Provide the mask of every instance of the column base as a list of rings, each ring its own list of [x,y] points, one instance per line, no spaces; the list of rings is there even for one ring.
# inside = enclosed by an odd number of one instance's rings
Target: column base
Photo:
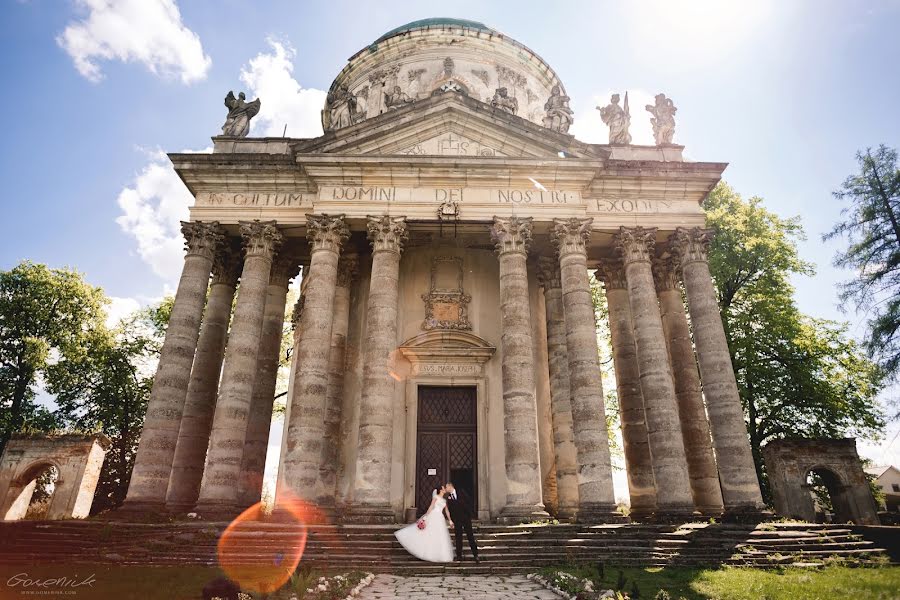
[[[721,506],[707,506],[709,507],[698,506],[697,510],[703,518],[713,518],[717,519],[721,518],[724,512],[724,508]]]
[[[393,508],[388,504],[374,504],[370,505],[354,504],[348,505],[341,515],[342,522],[349,524],[396,524],[396,519]]]
[[[188,513],[194,512],[194,507],[197,502],[187,503],[181,502],[179,503],[165,503],[166,510],[169,514],[178,515],[185,515]]]
[[[560,522],[564,522],[571,523],[576,522],[577,512],[577,507],[560,507],[557,512],[557,518]]]
[[[632,521],[642,523],[651,523],[656,511],[656,507],[632,507],[629,516]]]
[[[549,513],[544,509],[542,505],[532,506],[518,506],[508,505],[501,510],[500,515],[495,519],[498,524],[513,525],[525,523],[533,521],[545,521],[550,519]]]
[[[579,507],[576,520],[577,523],[588,524],[617,523],[627,523],[629,518],[622,514],[616,509],[616,505],[605,503],[588,503]]]
[[[721,517],[723,522],[728,523],[756,524],[773,519],[775,517],[774,513],[763,507],[751,506],[737,506],[735,507],[726,507]]]
[[[207,521],[229,521],[234,519],[242,513],[247,508],[232,502],[222,502],[206,501],[196,504],[191,512],[197,513],[200,518]]]
[[[164,501],[144,501],[140,500],[130,501],[126,500],[122,505],[102,517],[111,520],[117,520],[141,522],[157,522],[169,520],[171,516]]]
[[[699,512],[695,510],[693,506],[686,507],[676,506],[657,508],[650,521],[659,524],[680,524],[698,520],[701,516]]]

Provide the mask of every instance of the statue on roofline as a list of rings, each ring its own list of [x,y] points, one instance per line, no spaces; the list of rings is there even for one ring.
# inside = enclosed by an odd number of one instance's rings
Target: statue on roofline
[[[491,102],[492,106],[513,114],[517,114],[518,108],[518,100],[514,97],[508,96],[508,91],[506,87],[501,87],[496,90]]]
[[[251,102],[246,102],[246,95],[241,91],[237,97],[234,96],[233,91],[229,91],[225,99],[224,103],[229,110],[225,123],[222,127],[222,135],[233,137],[246,137],[249,131],[250,121],[260,110],[261,102],[259,98]]]
[[[675,121],[674,116],[677,110],[671,99],[667,98],[665,94],[661,93],[655,96],[655,105],[646,105],[646,110],[652,114],[651,123],[656,144],[658,146],[672,145],[675,126]]]
[[[613,94],[608,105],[604,107],[596,107],[600,113],[602,121],[609,127],[609,145],[627,145],[631,143],[631,136],[629,132],[630,122],[630,113],[628,101],[628,93],[626,92],[623,106],[619,106],[619,102],[620,98],[619,94]]]
[[[554,85],[551,90],[551,94],[544,106],[546,114],[543,120],[544,127],[562,133],[567,133],[573,121],[573,112],[569,107],[569,102],[570,98],[562,93],[559,85]]]

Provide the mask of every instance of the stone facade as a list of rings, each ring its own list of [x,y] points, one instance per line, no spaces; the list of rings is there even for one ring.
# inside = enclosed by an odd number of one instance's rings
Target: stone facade
[[[473,22],[434,20],[400,28],[353,58],[332,87],[324,112],[327,134],[309,139],[216,137],[213,154],[172,154],[170,159],[197,199],[185,228],[189,252],[151,402],[127,506],[231,512],[257,500],[263,425],[271,415],[272,359],[287,280],[303,264],[302,298],[296,311],[292,359],[278,491],[314,501],[325,518],[370,522],[403,521],[424,510],[433,483],[449,479],[469,490],[479,519],[511,522],[546,517],[549,506],[562,518],[594,522],[617,520],[589,273],[599,267],[608,302],[629,489],[637,518],[689,518],[695,513],[758,513],[761,503],[728,357],[705,256],[705,221],[700,202],[720,178],[725,164],[683,161],[680,146],[610,146],[583,143],[545,123],[544,104],[562,112],[565,92],[552,69],[524,46]],[[221,259],[242,234],[246,248],[225,279]],[[224,306],[236,292],[237,307],[228,333]],[[662,283],[654,280],[653,264],[665,261]],[[695,339],[688,334],[686,309],[690,314]]]

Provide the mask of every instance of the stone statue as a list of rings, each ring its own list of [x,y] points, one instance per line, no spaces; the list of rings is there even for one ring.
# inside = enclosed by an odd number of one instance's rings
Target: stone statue
[[[601,118],[605,124],[609,127],[609,145],[627,145],[631,143],[631,136],[629,132],[630,122],[630,112],[628,102],[628,93],[626,92],[623,106],[619,106],[620,97],[618,93],[611,96],[610,104],[604,107],[596,107],[600,112]]]
[[[662,93],[655,95],[655,105],[646,105],[645,109],[653,115],[651,122],[656,145],[661,146],[673,144],[673,140],[675,124],[674,116],[677,111],[672,100],[668,98]]]
[[[224,103],[229,110],[225,123],[222,127],[222,135],[234,137],[246,137],[249,131],[250,120],[260,111],[261,102],[259,98],[251,102],[246,102],[246,95],[241,91],[236,99],[232,91],[229,91],[225,99]]]
[[[508,96],[508,91],[506,87],[497,88],[491,101],[491,105],[496,108],[499,108],[514,115],[517,114],[518,108],[518,102],[516,98]]]
[[[567,133],[569,128],[573,121],[573,112],[569,107],[569,97],[562,94],[559,85],[554,85],[551,90],[551,94],[544,106],[546,113],[543,122],[544,127],[562,133]]]
[[[402,91],[401,87],[398,85],[393,88],[392,92],[384,94],[384,100],[385,106],[389,109],[399,108],[414,101],[406,93]]]
[[[334,92],[330,92],[326,99],[326,108],[324,112],[324,129],[327,131],[339,129],[353,124],[357,106],[356,97],[349,90],[346,85],[341,85]]]

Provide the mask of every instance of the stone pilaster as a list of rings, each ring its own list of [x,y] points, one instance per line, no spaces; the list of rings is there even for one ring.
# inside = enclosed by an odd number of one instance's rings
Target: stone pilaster
[[[364,354],[363,382],[360,403],[358,450],[352,502],[349,517],[355,521],[378,522],[393,522],[394,512],[388,499],[391,482],[391,467],[394,382],[392,375],[391,354],[396,351],[397,337],[399,278],[399,267],[402,249],[408,235],[405,217],[369,216],[368,221],[368,235],[373,251],[369,294],[366,309],[366,334]]]
[[[718,516],[724,510],[719,480],[701,388],[689,327],[674,262],[669,258],[653,260],[653,269],[664,333],[666,337],[673,376],[678,409],[695,507],[701,513],[708,516]]]
[[[180,427],[166,499],[167,508],[173,512],[186,512],[194,506],[198,498],[210,436],[234,295],[242,266],[242,259],[238,246],[229,245],[217,254],[214,260],[210,288],[188,389],[183,416]]]
[[[267,289],[261,336],[257,357],[256,376],[253,385],[242,459],[238,497],[241,505],[247,507],[259,502],[261,498],[268,441],[272,418],[272,414],[285,318],[286,301],[290,280],[298,274],[300,266],[296,257],[289,253],[281,253],[274,260]]]
[[[328,383],[327,389],[323,446],[319,472],[318,505],[326,508],[334,506],[340,453],[340,434],[343,400],[346,343],[349,327],[351,287],[358,273],[358,256],[354,254],[343,254],[339,260],[333,312],[334,320],[332,325],[331,348],[329,356]]]
[[[590,237],[592,219],[554,219],[551,237],[559,255],[562,297],[565,311],[566,341],[569,369],[571,403],[577,459],[579,490],[578,521],[599,521],[619,518],[614,499],[608,431],[606,425],[604,399],[598,353],[595,319],[587,267],[586,244]]]
[[[123,511],[164,510],[167,489],[184,407],[214,257],[225,237],[217,222],[182,222],[182,231],[186,240],[186,257],[160,356],[127,495]]]
[[[330,350],[334,300],[337,277],[337,267],[341,248],[349,237],[349,230],[342,216],[323,215],[309,215],[307,223],[307,236],[311,249],[311,261],[308,274],[304,278],[305,297],[298,327],[300,333],[294,356],[297,366],[293,383],[290,412],[288,416],[287,439],[282,471],[284,484],[299,498],[309,499],[315,494],[321,457]]]
[[[632,316],[647,426],[657,492],[657,515],[663,519],[684,517],[693,514],[694,508],[674,386],[651,267],[651,260],[654,251],[656,230],[639,227],[629,228],[621,227],[613,242],[623,260]]]
[[[570,520],[576,517],[578,505],[577,451],[575,446],[570,394],[570,386],[568,356],[566,346],[566,327],[558,260],[550,257],[541,257],[538,261],[538,277],[544,292],[546,319],[553,439],[556,458],[556,472],[558,507],[559,519]]]
[[[499,258],[502,363],[501,363],[504,416],[505,461],[507,482],[507,502],[500,515],[500,521],[518,522],[547,517],[541,497],[542,489],[536,421],[536,409],[527,266],[527,254],[532,238],[532,219],[527,218],[495,216],[491,232]]]
[[[698,228],[688,229],[678,228],[670,239],[670,247],[680,267],[688,303],[703,388],[717,463],[726,516],[737,518],[759,514],[764,508],[750,446],[741,403],[717,299],[708,264],[708,249],[712,231]]]
[[[261,338],[265,305],[273,258],[283,238],[274,221],[257,221],[241,222],[241,234],[244,245],[245,257],[232,325],[226,349],[217,403],[214,416],[206,465],[196,509],[207,518],[214,515],[228,516],[236,513],[241,509],[238,484],[254,380],[256,376],[257,356]]]
[[[656,488],[646,420],[631,310],[622,261],[617,259],[605,259],[596,273],[604,283],[608,310],[614,368],[616,376],[617,392],[631,508],[630,516],[638,521],[652,516],[657,510]]]

